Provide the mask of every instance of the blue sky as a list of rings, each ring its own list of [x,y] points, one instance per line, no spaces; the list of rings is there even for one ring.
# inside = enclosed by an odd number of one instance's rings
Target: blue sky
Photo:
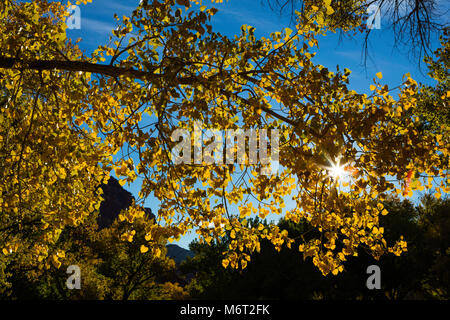
[[[394,41],[392,29],[388,28],[389,24],[382,14],[381,29],[373,29],[370,41],[370,59],[367,65],[367,69],[362,66],[362,36],[340,40],[337,35],[330,34],[319,42],[319,51],[315,61],[333,70],[338,63],[342,68],[346,67],[353,71],[351,79],[351,88],[360,91],[369,91],[368,87],[375,74],[380,71],[384,74],[383,81],[391,86],[397,86],[401,81],[404,73],[410,72],[413,78],[420,82],[428,82],[427,76],[416,67],[417,59],[408,56],[408,49],[403,47],[393,49]],[[213,18],[213,29],[229,36],[239,33],[241,25],[246,24],[256,27],[256,36],[268,36],[271,32],[278,31],[290,25],[290,17],[287,13],[282,16],[271,10],[265,0],[229,0],[221,4],[214,4],[220,10]],[[129,15],[139,2],[138,0],[94,0],[90,3],[81,7],[81,30],[68,30],[69,37],[82,39],[81,46],[88,53],[93,51],[98,45],[106,43],[111,30],[115,27],[114,12],[120,16]],[[437,39],[433,39],[433,47],[438,47]],[[204,4],[211,5],[209,0],[204,0]],[[446,1],[442,1],[442,10]],[[444,19],[449,20],[450,16],[448,15]],[[448,4],[444,7],[450,8]]]
[[[365,68],[362,64],[362,37],[347,38],[339,39],[338,35],[331,34],[319,40],[319,49],[314,61],[323,65],[333,71],[338,64],[342,71],[345,67],[353,71],[350,80],[350,88],[363,93],[370,93],[369,87],[377,72],[382,72],[383,76],[382,82],[392,87],[399,85],[404,74],[409,72],[416,81],[426,83],[432,83],[426,75],[425,65],[421,71],[417,65],[417,58],[409,57],[407,48],[402,47],[394,48],[394,36],[392,30],[388,28],[389,24],[381,14],[381,28],[372,30],[369,49],[371,55]],[[272,32],[281,30],[290,26],[290,17],[287,13],[282,16],[271,10],[264,0],[230,0],[214,6],[220,10],[212,19],[213,29],[229,36],[240,33],[240,27],[244,24],[250,25],[256,28],[255,37],[267,36]],[[93,2],[81,7],[81,29],[67,30],[67,36],[73,39],[81,38],[79,45],[88,57],[99,45],[108,43],[108,38],[115,26],[114,13],[117,13],[119,17],[125,15],[129,16],[140,0],[93,0]],[[193,236],[186,236],[178,244],[186,249]],[[134,184],[126,188],[137,197],[139,184]],[[150,199],[145,204],[154,211],[158,209],[157,203]],[[435,49],[439,44],[437,37],[432,44]],[[204,4],[211,6],[210,0],[204,0]],[[449,16],[445,17],[448,23]]]

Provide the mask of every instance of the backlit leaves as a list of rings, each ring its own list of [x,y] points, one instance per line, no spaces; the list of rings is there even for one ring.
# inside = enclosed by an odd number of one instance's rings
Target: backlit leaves
[[[142,180],[138,201],[119,215],[119,221],[130,225],[119,237],[125,244],[146,240],[138,246],[140,252],[160,256],[164,241],[177,239],[193,229],[206,244],[228,235],[232,240],[223,260],[223,267],[246,268],[252,252],[259,251],[261,238],[269,240],[278,251],[294,242],[287,232],[272,223],[253,226],[249,219],[258,216],[263,219],[278,215],[293,223],[305,221],[321,236],[305,240],[298,249],[325,274],[342,272],[346,256],[354,256],[361,245],[378,258],[385,252],[399,254],[407,249],[403,239],[394,244],[386,244],[378,217],[389,213],[378,204],[395,191],[410,197],[414,190],[433,188],[434,178],[446,178],[435,196],[448,189],[449,127],[443,127],[440,133],[422,132],[415,115],[417,83],[407,74],[395,100],[389,93],[389,88],[379,83],[370,86],[371,96],[348,89],[349,70],[331,70],[313,62],[319,36],[329,32],[325,15],[334,16],[330,1],[324,1],[325,9],[311,6],[309,19],[299,17],[295,27],[257,39],[251,26],[242,26],[240,35],[230,38],[213,31],[211,18],[217,10],[191,7],[189,1],[142,2],[130,17],[123,17],[112,34],[110,45],[101,45],[89,58],[65,37],[64,8],[60,3],[43,1],[21,4],[8,13],[10,18],[2,20],[0,42],[3,57],[17,59],[13,65],[2,64],[0,136],[1,217],[0,226],[2,257],[12,264],[35,264],[58,267],[62,258],[55,244],[63,228],[84,224],[87,218],[97,213],[101,197],[98,186],[114,172],[121,184]],[[196,122],[202,123],[204,129],[276,129],[280,131],[280,172],[263,176],[261,163],[236,165],[223,163],[207,164],[200,159],[190,164],[174,165],[171,152],[176,143],[170,139],[174,129],[186,129],[193,133]],[[137,237],[133,225],[146,219],[140,203],[153,196],[160,205],[155,220],[146,222],[144,240]],[[338,160],[345,165],[343,176],[333,176],[328,170]],[[41,59],[66,62],[47,68],[29,62]],[[23,28],[19,21],[30,21]]]

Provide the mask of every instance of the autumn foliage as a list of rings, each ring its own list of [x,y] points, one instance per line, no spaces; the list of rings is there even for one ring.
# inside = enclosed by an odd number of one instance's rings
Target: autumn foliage
[[[330,1],[310,2],[292,29],[288,28],[257,39],[253,27],[244,25],[233,39],[214,31],[212,18],[217,11],[206,3],[194,4],[187,0],[142,1],[130,17],[116,18],[118,26],[112,33],[110,43],[101,45],[89,55],[84,55],[75,43],[66,37],[67,8],[59,2],[38,0],[33,2],[5,1],[0,4],[0,91],[0,251],[0,283],[7,285],[8,273],[25,268],[37,273],[52,268],[59,268],[65,259],[65,250],[57,243],[63,229],[82,226],[97,214],[101,200],[100,186],[114,173],[123,185],[142,177],[142,184],[136,204],[120,216],[120,222],[130,224],[117,241],[132,242],[137,231],[132,226],[139,221],[145,241],[138,245],[142,253],[161,254],[161,243],[176,239],[193,229],[206,244],[229,234],[232,240],[223,254],[223,267],[246,268],[252,253],[260,250],[261,239],[267,239],[278,250],[295,242],[287,231],[274,224],[250,226],[248,218],[277,215],[293,223],[306,222],[319,236],[300,242],[298,249],[305,257],[310,257],[324,275],[343,271],[346,260],[364,246],[376,259],[388,252],[399,255],[408,248],[402,237],[391,244],[384,240],[380,216],[390,214],[382,204],[388,195],[395,193],[411,197],[414,190],[434,190],[437,198],[449,191],[449,166],[450,127],[445,122],[435,131],[423,130],[423,121],[417,111],[418,83],[407,74],[393,96],[393,90],[383,83],[381,72],[374,75],[369,95],[348,89],[350,69],[331,70],[314,62],[319,37],[336,30],[326,17],[334,13]],[[235,165],[223,164],[173,164],[171,152],[176,142],[171,140],[171,133],[178,128],[192,129],[195,122],[201,122],[205,129],[278,129],[280,133],[280,170],[276,175],[261,175],[262,164]],[[144,210],[141,205],[151,195],[160,202],[155,220],[142,220]],[[342,166],[340,175],[330,171],[339,162]],[[288,198],[294,205],[287,206]],[[448,103],[448,90],[444,100]]]

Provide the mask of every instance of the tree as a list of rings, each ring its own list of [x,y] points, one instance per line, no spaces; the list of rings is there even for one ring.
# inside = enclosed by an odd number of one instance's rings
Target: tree
[[[166,299],[175,297],[178,298],[185,296],[183,290],[178,284],[179,280],[176,275],[175,270],[175,262],[166,256],[167,249],[163,243],[150,249],[145,239],[145,230],[142,223],[134,224],[134,230],[136,233],[132,235],[133,239],[128,236],[125,240],[123,235],[126,234],[126,230],[130,230],[129,224],[116,221],[111,228],[104,229],[97,234],[93,244],[94,250],[102,261],[98,268],[100,273],[111,280],[110,293],[110,297],[123,300],[132,299]]]
[[[153,218],[148,215],[143,216],[134,221],[134,232],[129,232],[130,224],[123,219],[115,220],[111,225],[98,230],[94,214],[85,225],[74,227],[66,227],[61,234],[57,243],[64,255],[60,254],[61,262],[60,268],[45,268],[41,273],[13,272],[7,280],[12,284],[0,296],[5,299],[96,299],[133,300],[183,299],[187,297],[185,290],[179,285],[182,280],[177,274],[175,267],[175,262],[166,256],[165,241],[161,239],[161,243],[151,248],[147,247],[145,236],[145,228],[147,220]],[[69,276],[66,272],[71,264],[80,268],[80,289],[69,290],[65,284]],[[122,210],[123,215],[127,210]]]
[[[272,9],[278,9],[281,15],[286,9],[290,11],[291,16],[295,16],[294,12],[298,10],[301,12],[307,11],[311,6],[322,7],[329,5],[333,8],[333,12],[327,18],[328,24],[338,31],[341,30],[344,35],[348,35],[347,31],[350,29],[357,30],[364,33],[364,61],[366,61],[368,54],[368,43],[372,28],[368,28],[366,24],[369,14],[373,14],[377,11],[388,23],[394,34],[395,40],[394,46],[403,45],[409,48],[410,52],[417,56],[420,60],[424,56],[429,56],[432,51],[431,41],[435,35],[439,35],[448,27],[448,22],[445,21],[445,17],[447,8],[442,8],[442,4],[437,0],[419,0],[415,1],[399,0],[370,0],[366,1],[352,0],[339,1],[335,0],[267,0],[267,2]]]
[[[210,21],[217,9],[196,6],[185,0],[142,1],[131,16],[118,21],[109,45],[102,45],[88,57],[65,35],[66,8],[60,3],[40,0],[31,3],[18,1],[4,3],[1,18],[0,86],[6,90],[0,121],[1,192],[0,245],[3,253],[0,264],[10,269],[21,266],[36,270],[43,267],[60,267],[64,255],[56,244],[63,229],[82,225],[97,212],[102,197],[98,185],[105,182],[113,171],[122,184],[134,181],[138,175],[143,179],[138,201],[122,217],[124,222],[133,223],[146,213],[140,203],[152,194],[161,203],[154,222],[148,222],[144,229],[148,247],[156,249],[162,239],[174,240],[194,228],[202,241],[211,242],[229,232],[233,240],[223,261],[224,267],[245,268],[251,253],[260,248],[261,239],[268,239],[277,250],[294,242],[287,232],[276,225],[249,227],[246,217],[259,215],[263,220],[269,213],[283,215],[286,220],[296,223],[304,221],[321,235],[299,245],[299,250],[315,264],[324,275],[343,271],[343,262],[364,244],[377,259],[385,252],[399,254],[407,248],[402,239],[389,245],[384,241],[378,218],[388,213],[381,203],[391,192],[410,194],[416,189],[433,188],[431,177],[441,177],[437,193],[448,192],[449,127],[442,128],[441,134],[419,132],[419,119],[415,118],[417,83],[407,75],[396,99],[389,95],[389,86],[380,84],[381,72],[376,75],[370,96],[347,89],[349,69],[332,71],[312,61],[318,37],[330,31],[325,18],[332,10],[312,7],[308,14],[298,16],[296,26],[257,40],[252,27],[243,26],[239,35],[232,39],[213,31]],[[194,163],[175,164],[172,152],[179,142],[171,139],[175,129],[192,129],[198,121],[208,128],[278,130],[280,139],[279,158],[282,170],[277,174],[262,175],[264,164]],[[285,199],[290,196],[297,205],[285,211]],[[227,208],[232,205],[239,206],[239,215],[232,215]],[[131,228],[122,235],[126,238],[134,234]],[[268,148],[272,157],[277,148]],[[387,175],[399,183],[388,180]]]
[[[424,233],[423,251],[429,252],[429,262],[426,277],[424,277],[423,285],[426,290],[427,295],[434,298],[448,299],[450,292],[450,261],[449,257],[450,249],[450,241],[449,237],[450,221],[448,213],[449,211],[450,201],[448,198],[443,200],[436,200],[434,197],[428,196],[422,200],[422,203],[418,210],[420,214],[420,223],[423,235]]]
[[[450,125],[450,108],[448,108],[448,100],[450,96],[450,71],[449,73],[450,65],[450,27],[444,31],[442,36],[440,37],[441,47],[436,50],[434,59],[431,57],[426,57],[425,61],[428,65],[429,72],[428,75],[437,82],[435,86],[425,85],[421,85],[418,92],[417,101],[417,108],[419,113],[423,119],[425,129],[434,131],[438,133],[440,132],[442,126],[447,127]]]
[[[357,257],[350,257],[345,266],[345,271],[336,276],[329,275],[325,277],[307,260],[300,259],[295,249],[282,248],[278,253],[267,240],[262,242],[260,252],[252,254],[252,263],[244,270],[223,269],[221,265],[221,253],[231,243],[229,235],[210,246],[193,242],[190,247],[195,253],[194,257],[184,262],[181,267],[184,272],[196,274],[188,287],[191,298],[228,299],[284,299],[295,300],[328,299],[338,300],[381,299],[397,300],[412,299],[448,299],[448,250],[450,243],[448,236],[449,219],[448,212],[450,205],[448,200],[439,200],[425,195],[420,206],[415,206],[407,200],[401,201],[397,198],[388,199],[384,204],[390,213],[382,217],[385,237],[388,241],[392,241],[403,235],[408,242],[408,251],[399,257],[384,255],[378,262],[365,249],[359,248]],[[370,290],[366,288],[367,267],[374,264],[379,265],[381,272],[381,290]],[[281,220],[278,225],[287,230],[300,243],[301,236],[314,237],[308,233],[309,227],[306,223],[295,224]]]

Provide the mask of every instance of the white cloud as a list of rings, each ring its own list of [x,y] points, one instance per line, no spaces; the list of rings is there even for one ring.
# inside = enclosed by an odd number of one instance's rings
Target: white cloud
[[[223,18],[230,17],[236,21],[241,25],[246,24],[255,27],[259,31],[266,33],[278,31],[282,30],[282,25],[273,22],[274,16],[272,14],[270,21],[267,16],[257,15],[253,11],[247,10],[239,10],[231,9],[224,7],[219,10],[225,15],[221,17]]]
[[[102,21],[88,18],[82,17],[81,22],[81,28],[84,29],[101,34],[107,34],[109,35],[114,28],[115,30],[115,26],[113,24],[104,22]]]

